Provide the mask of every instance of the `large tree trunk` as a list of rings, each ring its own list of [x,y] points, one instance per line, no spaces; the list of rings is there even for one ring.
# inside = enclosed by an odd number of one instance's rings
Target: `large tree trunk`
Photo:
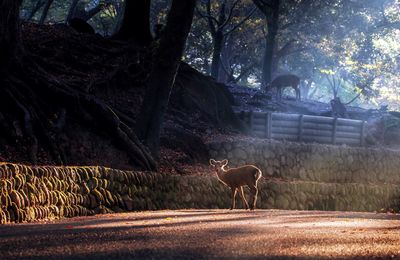
[[[40,9],[41,8],[45,5],[46,1],[40,0],[38,0],[27,17],[26,16],[26,21],[31,21],[35,15]]]
[[[19,56],[19,53],[21,49],[20,36],[19,13],[19,8],[22,1],[20,0],[0,0],[0,72],[2,72],[12,60]]]
[[[80,0],[73,0],[71,3],[70,7],[69,8],[65,22],[67,25],[71,19],[74,18],[74,14],[78,5],[79,1]]]
[[[126,0],[123,22],[118,32],[116,33],[115,38],[125,40],[130,40],[138,44],[145,46],[149,45],[153,39],[151,34],[150,25],[150,12],[151,0]]]
[[[278,33],[279,13],[280,1],[278,0],[272,2],[271,13],[271,17],[266,17],[268,30],[265,40],[265,50],[263,60],[263,68],[262,81],[265,86],[272,81],[273,67],[274,52],[276,43],[276,37]]]
[[[196,0],[173,0],[171,8],[169,13],[165,30],[161,37],[159,46],[155,52],[153,59],[153,68],[148,80],[146,93],[143,102],[137,128],[139,138],[143,140],[144,144],[148,146],[154,157],[158,158],[159,150],[159,143],[160,131],[164,114],[168,105],[170,95],[185,46],[186,39],[191,27]]]
[[[280,8],[280,0],[266,1],[268,0],[253,0],[254,3],[258,8],[264,15],[267,23],[267,32],[265,38],[265,47],[263,59],[262,76],[262,85],[266,86],[272,81],[273,65],[274,53],[276,42],[276,37],[278,33],[279,16]]]
[[[211,75],[214,79],[218,80],[220,67],[220,62],[223,45],[224,39],[223,33],[218,31],[214,39],[213,40],[213,52],[211,70]]]
[[[47,0],[46,4],[43,11],[40,19],[39,24],[44,24],[45,21],[47,17],[48,13],[49,10],[51,6],[54,1],[55,0]]]

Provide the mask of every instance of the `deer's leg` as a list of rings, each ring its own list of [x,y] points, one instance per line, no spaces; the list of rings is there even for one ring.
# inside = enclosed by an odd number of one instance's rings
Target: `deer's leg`
[[[236,193],[237,189],[235,188],[231,188],[232,194],[232,199],[230,211],[231,210],[235,208],[235,201]]]
[[[256,205],[258,190],[256,185],[251,185],[250,187],[249,185],[250,191],[250,210],[254,210]]]
[[[243,187],[243,186],[239,188],[239,194],[242,200],[243,204],[243,206],[246,208],[244,209],[249,209],[248,203],[245,198],[244,196]]]

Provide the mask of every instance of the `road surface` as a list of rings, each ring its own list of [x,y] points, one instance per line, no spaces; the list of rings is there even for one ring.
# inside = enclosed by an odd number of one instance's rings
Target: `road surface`
[[[30,258],[37,259],[184,259],[208,259],[212,258],[223,259],[263,259],[274,258],[287,259],[296,258],[307,259],[365,257],[400,258],[400,215],[388,214],[342,212],[259,210],[253,212],[242,210],[179,210],[177,211],[154,211],[103,215],[66,219],[54,222],[4,225],[0,226],[0,259]]]

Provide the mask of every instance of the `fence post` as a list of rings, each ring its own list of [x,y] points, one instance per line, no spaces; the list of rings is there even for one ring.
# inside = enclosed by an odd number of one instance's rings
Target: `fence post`
[[[332,144],[334,145],[336,144],[336,140],[337,126],[337,122],[338,118],[336,117],[334,117],[333,122],[332,137]]]
[[[301,142],[303,138],[303,114],[300,114],[299,116],[299,120],[298,135],[298,141]]]

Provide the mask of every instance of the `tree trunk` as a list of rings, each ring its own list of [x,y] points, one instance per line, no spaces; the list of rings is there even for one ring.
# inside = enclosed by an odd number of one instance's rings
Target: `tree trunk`
[[[307,79],[309,80],[306,80],[306,82],[303,82],[302,86],[301,90],[302,88],[302,94],[301,96],[305,98],[303,99],[309,99],[310,91],[313,81],[311,79]]]
[[[20,0],[0,0],[0,73],[2,73],[4,69],[6,69],[8,64],[14,59],[19,56],[19,52],[21,51],[20,36],[19,13],[19,8],[22,1]]]
[[[153,39],[151,34],[150,25],[150,12],[151,0],[126,0],[123,22],[118,32],[116,33],[115,38],[123,40],[130,40],[140,45],[146,46],[150,44]]]
[[[211,76],[217,80],[218,80],[219,73],[220,67],[220,62],[221,54],[223,46],[224,37],[222,32],[218,31],[216,35],[213,40],[213,52],[211,70]]]
[[[85,2],[78,2],[75,7],[74,10],[69,10],[68,16],[70,17],[68,21],[68,22],[73,18],[79,18],[85,21],[87,21],[91,18],[87,18],[86,12],[85,8],[86,4]],[[99,3],[92,9],[97,9],[100,5],[100,1]]]
[[[254,3],[258,8],[264,15],[267,23],[267,32],[265,36],[265,47],[263,59],[262,74],[262,78],[261,82],[263,86],[267,86],[272,81],[273,65],[274,53],[276,41],[276,37],[278,32],[279,19],[280,7],[280,0],[266,1],[268,0],[253,0]]]
[[[41,8],[43,7],[46,2],[47,1],[39,0],[38,0],[36,4],[34,6],[29,14],[26,18],[26,21],[31,21],[35,15],[40,9]]]
[[[262,82],[265,86],[272,81],[273,67],[274,52],[276,43],[276,37],[278,32],[279,14],[280,1],[278,0],[272,2],[271,11],[271,16],[269,17],[266,16],[267,22],[267,32],[265,40],[265,47],[263,60],[262,77]],[[267,11],[264,12],[267,14]]]
[[[146,93],[142,104],[140,116],[137,127],[138,136],[148,147],[155,158],[159,158],[159,143],[160,131],[164,114],[168,105],[170,95],[184,50],[186,39],[191,27],[196,0],[173,0],[172,5],[167,20],[165,30],[160,39],[160,43],[153,57],[153,68],[148,80]]]
[[[48,14],[48,12],[54,0],[48,0],[46,3],[46,4],[43,11],[40,19],[39,24],[44,24],[45,21]]]
[[[66,19],[65,23],[68,24],[71,19],[74,18],[74,16],[73,18],[76,9],[79,2],[79,0],[73,0],[70,6]]]

